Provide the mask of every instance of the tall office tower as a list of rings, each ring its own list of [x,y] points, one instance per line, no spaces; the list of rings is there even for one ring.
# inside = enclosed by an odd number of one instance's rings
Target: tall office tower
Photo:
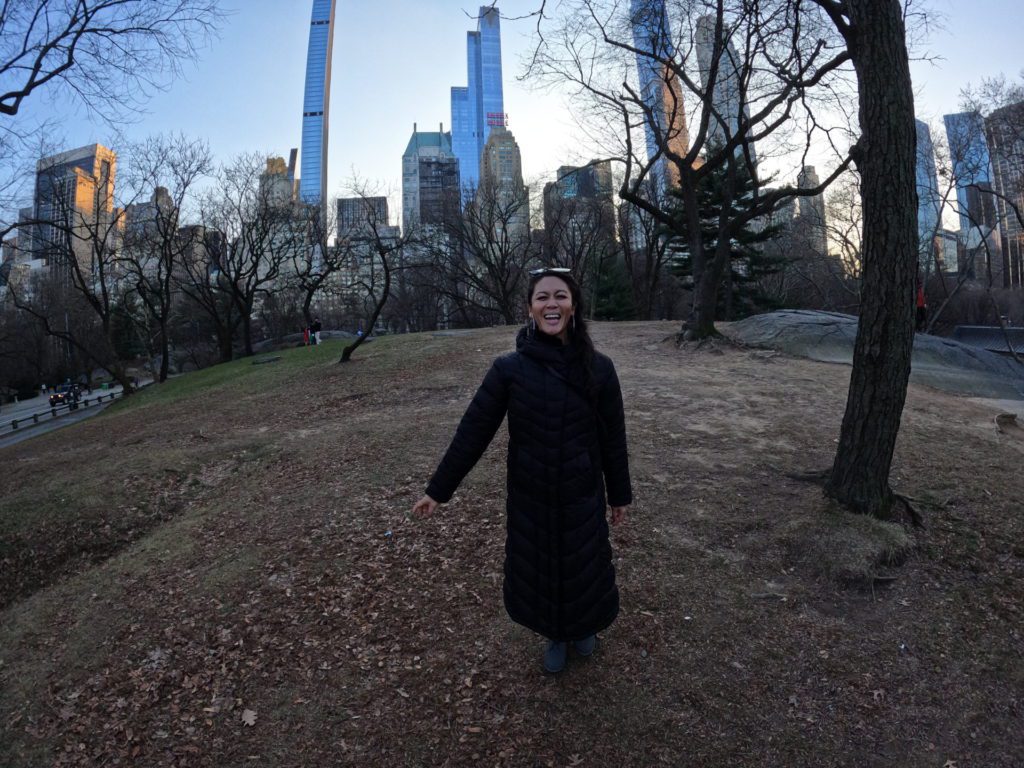
[[[383,268],[379,259],[378,243],[394,247],[400,238],[399,228],[388,224],[388,202],[386,197],[353,197],[337,199],[338,235],[337,239],[338,255],[343,258],[343,267],[332,281],[336,283],[342,305],[361,306],[367,285],[379,285],[380,273]],[[400,270],[395,284],[402,285],[405,279]]]
[[[723,27],[723,38],[716,46],[716,15],[707,15],[698,18],[695,30],[695,44],[701,81],[705,95],[710,87],[713,113],[709,120],[707,142],[709,146],[723,146],[740,132],[741,115],[745,123],[749,116],[741,75],[741,60],[728,35],[728,30]],[[756,167],[757,158],[753,143],[749,142],[750,162]],[[717,54],[717,68],[714,83],[709,82]],[[742,144],[735,149],[737,156],[743,154]]]
[[[494,127],[485,145],[480,164],[480,188],[490,187],[507,192],[511,191],[517,193],[524,187],[522,172],[521,154],[512,132],[502,127]]]
[[[36,258],[36,248],[35,244],[36,226],[31,223],[35,215],[34,205],[22,208],[18,210],[18,223],[17,232],[18,248],[21,255],[25,258],[31,259]]]
[[[327,200],[327,169],[328,147],[329,106],[333,36],[336,0],[313,0],[307,59],[303,112],[302,143],[300,182],[300,196],[303,203],[325,205]]]
[[[386,197],[356,197],[352,198],[338,198],[337,203],[337,231],[339,239],[357,233],[363,233],[372,226],[378,229],[388,226],[388,201]]]
[[[934,153],[934,149],[928,125],[920,120],[915,120],[917,140],[916,183],[918,198],[918,266],[926,278],[936,270],[936,260],[938,253],[937,241],[942,200],[939,188]]]
[[[995,199],[992,193],[990,159],[985,134],[985,121],[977,111],[944,115],[944,120],[953,171],[957,186],[957,202],[959,211],[961,256],[960,267],[971,279],[985,273],[984,264],[989,257],[994,257],[994,265],[1001,274],[1002,257],[1000,240],[998,236]]]
[[[495,216],[505,230],[518,236],[526,236],[529,231],[529,192],[523,181],[521,154],[512,132],[502,127],[494,127],[486,143],[480,165],[480,179],[477,195],[478,202],[486,200],[497,205]]]
[[[614,240],[616,227],[616,216],[613,199],[614,193],[610,161],[592,162],[584,167],[566,166],[559,167],[557,181],[546,184],[544,188],[543,209],[546,236],[550,249],[546,256],[552,262],[563,263],[580,255],[568,253],[573,242],[579,242],[581,232],[586,232],[585,238],[599,236],[609,243]]]
[[[128,245],[138,243],[139,239],[155,234],[161,234],[161,226],[168,226],[177,229],[177,213],[174,202],[166,188],[158,185],[154,191],[149,201],[126,205],[123,214],[125,240]]]
[[[812,196],[798,197],[798,216],[804,234],[816,254],[824,255],[828,253],[826,228],[825,223],[825,205],[823,193]],[[804,166],[798,176],[798,189],[810,189],[818,186],[820,181],[814,166]]]
[[[116,173],[116,153],[98,143],[40,159],[37,164],[34,200],[34,217],[42,222],[35,225],[32,238],[36,257],[45,259],[52,264],[59,264],[72,251],[85,272],[89,271],[90,248],[89,235],[107,227],[115,213],[114,204],[114,185]],[[78,236],[69,235],[69,228],[78,232]]]
[[[451,87],[451,136],[452,150],[459,163],[461,185],[464,191],[477,186],[479,182],[479,169],[484,147],[493,128],[506,126],[507,122],[504,110],[501,62],[500,17],[497,7],[480,7],[477,31],[467,31],[467,87]]]
[[[289,168],[283,157],[268,157],[266,163],[266,170],[261,174],[259,179],[260,201],[272,206],[279,207],[288,205],[295,201],[293,179],[290,175]]]
[[[452,135],[439,126],[439,132],[419,132],[415,123],[413,132],[402,159],[403,176],[402,183],[402,214],[403,230],[407,232],[419,224],[430,225],[442,223],[452,206],[457,210],[460,201],[459,170],[459,161],[452,152]]]
[[[679,156],[685,156],[689,150],[689,139],[683,97],[679,83],[672,70],[664,61],[674,59],[675,51],[663,0],[630,0],[630,18],[635,48],[640,52],[636,57],[640,88],[644,103],[651,112],[652,120],[645,120],[645,134],[648,160],[654,162],[652,173],[656,186],[661,193],[679,183],[678,168],[663,155],[659,156],[658,136],[662,138],[670,151]]]
[[[567,165],[559,167],[556,174],[557,182],[545,186],[557,189],[557,198],[562,199],[582,198],[593,199],[604,199],[611,200],[614,194],[611,166],[609,161],[596,161],[581,167]]]
[[[992,169],[992,186],[996,194],[996,209],[1002,248],[1003,287],[1024,287],[1024,228],[1017,213],[1024,210],[1024,100],[994,111],[986,118],[985,124]]]

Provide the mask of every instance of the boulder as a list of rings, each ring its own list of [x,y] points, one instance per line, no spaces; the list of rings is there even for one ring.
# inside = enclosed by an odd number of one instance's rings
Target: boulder
[[[1014,361],[983,349],[966,345],[949,339],[917,333],[914,339],[911,381],[955,393],[987,398],[1024,399],[1024,367]],[[851,364],[858,319],[854,316],[828,312],[803,310],[782,310],[751,317],[725,326],[721,330],[728,336],[746,345],[779,350],[786,353],[825,362]]]

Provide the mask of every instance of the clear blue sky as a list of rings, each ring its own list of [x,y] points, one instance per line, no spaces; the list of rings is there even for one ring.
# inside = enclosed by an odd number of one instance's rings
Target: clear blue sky
[[[334,48],[328,192],[337,194],[354,174],[395,193],[400,187],[401,156],[415,121],[422,130],[436,130],[439,123],[449,127],[449,88],[466,84],[465,32],[476,27],[474,16],[479,5],[448,0],[339,0]],[[234,7],[214,47],[186,68],[186,77],[150,100],[148,114],[124,130],[132,138],[172,130],[207,139],[220,160],[242,151],[261,151],[284,156],[299,143],[310,0],[228,0]],[[933,29],[923,52],[942,57],[942,61],[912,64],[919,116],[930,120],[957,109],[960,89],[1001,72],[1016,79],[1024,65],[1020,52],[1021,16],[1018,0],[929,0],[927,7],[945,15],[944,29]],[[559,165],[581,160],[578,131],[561,97],[528,89],[517,80],[534,31],[534,22],[509,20],[535,9],[538,0],[501,0],[505,104],[511,128],[521,146],[526,179],[551,176]],[[108,129],[79,115],[65,114],[62,141],[68,148],[98,141],[118,148]],[[50,107],[41,99],[33,108],[42,112]]]

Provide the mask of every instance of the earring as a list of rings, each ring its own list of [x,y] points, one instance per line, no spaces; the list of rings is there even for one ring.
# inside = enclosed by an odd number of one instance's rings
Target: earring
[[[536,324],[535,325],[535,320],[531,314],[527,326],[527,335],[531,340],[534,336]]]

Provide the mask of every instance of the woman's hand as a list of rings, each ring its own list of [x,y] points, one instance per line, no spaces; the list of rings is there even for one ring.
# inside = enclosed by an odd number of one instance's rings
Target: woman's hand
[[[428,495],[424,495],[412,508],[412,514],[417,517],[422,518],[430,517],[436,510],[440,504]]]
[[[611,525],[616,526],[624,521],[626,512],[629,506],[611,506]]]

